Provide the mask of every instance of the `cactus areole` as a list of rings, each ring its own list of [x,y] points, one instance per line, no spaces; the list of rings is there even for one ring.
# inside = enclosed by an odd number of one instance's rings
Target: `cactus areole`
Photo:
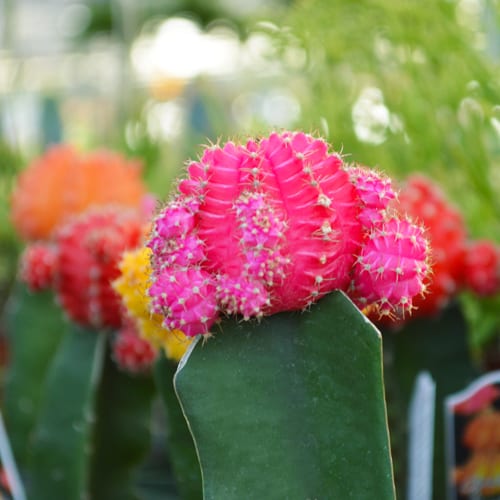
[[[412,310],[412,296],[424,292],[427,270],[427,244],[421,228],[406,220],[399,222],[388,210],[389,201],[394,197],[389,180],[373,171],[359,167],[349,171],[339,154],[329,152],[325,141],[300,132],[284,132],[240,145],[231,142],[206,148],[200,160],[189,164],[186,178],[179,182],[177,193],[155,218],[148,245],[152,252],[152,281],[149,290],[152,312],[163,316],[165,329],[181,329],[188,335],[206,334],[221,314],[239,314],[245,319],[286,311],[304,309],[334,289],[344,290],[361,306],[372,304],[380,307],[380,313],[404,313]]]

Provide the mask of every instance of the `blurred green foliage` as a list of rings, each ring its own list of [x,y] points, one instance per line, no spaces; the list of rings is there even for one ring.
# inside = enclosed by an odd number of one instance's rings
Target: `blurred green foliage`
[[[458,200],[475,236],[499,237],[500,187],[497,170],[500,158],[499,134],[491,120],[499,118],[500,88],[500,67],[485,51],[475,48],[482,34],[480,21],[476,29],[471,19],[466,28],[457,21],[459,3],[445,0],[427,0],[396,2],[388,0],[362,0],[354,3],[341,0],[308,0],[300,3],[293,12],[291,21],[296,33],[302,36],[308,52],[308,73],[314,98],[304,105],[304,126],[318,129],[322,116],[329,125],[329,135],[335,146],[346,152],[349,160],[375,165],[401,178],[414,171],[425,171],[442,184],[445,190]],[[356,136],[352,115],[355,102],[365,87],[379,88],[393,122],[384,131],[384,140],[377,144],[361,140]]]
[[[244,16],[237,14],[238,9],[228,9],[224,2],[197,0],[152,0],[138,3],[134,6],[129,5],[124,8],[133,10],[134,20],[138,27],[145,27],[154,25],[156,21],[175,16],[186,16],[196,19],[202,27],[206,27],[217,20],[224,19],[230,21],[243,38],[246,32]],[[120,32],[117,34],[116,18],[117,10],[124,6],[118,7],[121,2],[88,0],[87,4],[90,10],[90,19],[85,29],[80,35],[80,39],[85,40],[97,34],[108,34],[119,35],[126,39],[127,35],[122,25]]]
[[[0,310],[6,298],[7,291],[11,284],[14,275],[18,252],[19,252],[19,244],[9,220],[9,214],[10,210],[9,201],[11,191],[15,177],[21,168],[22,162],[20,154],[0,139]]]
[[[319,130],[350,161],[377,167],[401,180],[411,173],[419,171],[427,174],[440,184],[447,195],[459,205],[473,238],[488,238],[500,243],[500,67],[495,55],[499,52],[500,13],[498,0],[471,1],[427,0],[362,0],[355,2],[340,0],[304,0],[296,4],[288,19],[292,32],[299,37],[307,56],[303,71],[310,86],[310,92],[302,101],[302,126],[307,130]],[[500,311],[500,299],[475,304],[474,314],[470,315],[473,326],[474,345],[479,345],[500,331],[500,319],[498,312],[491,314],[491,302]],[[477,308],[489,317],[486,323]]]
[[[140,15],[137,20],[139,25],[143,25],[152,19],[164,18],[170,16],[181,14],[185,15],[189,13],[196,16],[204,26],[215,19],[225,17],[226,13],[214,3],[197,0],[170,0],[166,1],[145,2],[135,11]],[[113,10],[117,8],[113,1],[87,1],[90,11],[90,18],[87,26],[81,35],[83,39],[90,37],[96,34],[101,34],[106,33],[110,34],[115,33],[116,26],[114,20],[114,14]]]

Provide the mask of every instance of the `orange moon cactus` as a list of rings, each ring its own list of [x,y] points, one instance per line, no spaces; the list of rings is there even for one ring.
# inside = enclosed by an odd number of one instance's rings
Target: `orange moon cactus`
[[[22,238],[28,241],[46,239],[51,236],[55,228],[65,222],[70,216],[82,213],[90,207],[114,204],[135,208],[139,207],[146,193],[146,189],[141,179],[141,168],[137,162],[128,160],[116,153],[104,150],[83,154],[77,152],[73,147],[66,145],[52,146],[44,155],[31,163],[20,175],[12,197],[11,218],[16,229]]]

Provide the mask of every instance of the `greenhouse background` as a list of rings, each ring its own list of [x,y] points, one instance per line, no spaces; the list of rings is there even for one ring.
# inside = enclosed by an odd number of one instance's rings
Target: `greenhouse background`
[[[78,444],[83,449],[91,435],[114,427],[113,414],[130,410],[132,421],[116,425],[135,426],[142,443],[129,451],[133,458],[108,472],[104,465],[126,440],[126,432],[97,450],[97,460],[83,467],[80,463],[51,482],[69,484],[64,496],[44,476],[50,468],[36,468],[46,460],[51,465],[50,449],[42,450],[36,434],[38,413],[50,423],[52,417],[42,409],[51,396],[46,390],[48,373],[62,336],[44,343],[43,330],[56,316],[19,283],[21,260],[27,243],[12,213],[19,177],[56,144],[70,145],[80,153],[109,150],[142,164],[141,175],[147,191],[155,197],[155,214],[166,205],[190,161],[197,161],[209,147],[298,130],[325,140],[346,164],[368,166],[390,177],[396,190],[401,189],[400,202],[415,209],[434,239],[435,280],[455,255],[454,239],[440,223],[448,217],[460,220],[464,249],[487,241],[488,288],[475,286],[465,274],[480,261],[479,250],[459,269],[465,286],[439,282],[444,299],[427,310],[424,301],[414,317],[393,324],[370,317],[382,332],[384,384],[392,467],[398,499],[497,498],[500,493],[500,419],[494,420],[500,410],[500,379],[493,376],[500,367],[500,3],[496,0],[215,0],[208,2],[197,0],[0,0],[0,377],[1,409],[21,479],[29,498],[89,498],[172,499],[221,498],[217,473],[204,470],[202,488],[193,444],[172,390],[152,379],[172,378],[176,367],[161,360],[151,374],[129,379],[123,394],[113,388],[123,374],[113,371],[106,348],[101,368],[110,382],[92,394],[90,373],[101,348],[91,345],[87,368],[86,405],[95,398],[105,417],[103,426]],[[460,441],[471,420],[490,417],[491,438],[486,452],[472,438]],[[451,397],[468,388],[481,375],[489,384],[480,410]],[[433,434],[423,451],[427,468],[414,465],[415,425]],[[403,190],[418,178],[437,198],[416,203]],[[415,424],[408,412],[420,386],[428,414]],[[352,466],[341,481],[365,482],[371,471]],[[265,485],[269,478],[249,460],[248,476]],[[308,482],[303,491],[290,486],[291,498],[315,498]],[[324,498],[344,498],[347,490],[334,486]],[[263,498],[248,483],[240,483],[250,498]],[[41,325],[42,331],[21,336],[15,332]],[[302,431],[298,416],[290,415],[291,427]],[[6,482],[0,477],[0,489],[12,489],[12,477]],[[343,422],[324,420],[325,426],[342,428]],[[276,492],[271,485],[268,498],[289,498]],[[22,313],[11,313],[18,302],[28,308]],[[216,372],[221,361],[215,355],[209,361]],[[445,437],[452,419],[456,435]],[[282,482],[301,483],[283,473]],[[278,476],[275,463],[266,474]],[[31,371],[22,364],[33,361],[36,367]],[[462,485],[450,494],[452,481]],[[239,498],[228,489],[225,498]],[[359,434],[371,434],[368,425]],[[338,412],[351,420],[348,410]],[[14,500],[25,498],[14,491]]]

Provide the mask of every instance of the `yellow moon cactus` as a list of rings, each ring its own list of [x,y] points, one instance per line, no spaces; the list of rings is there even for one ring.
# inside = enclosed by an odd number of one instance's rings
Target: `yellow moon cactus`
[[[140,336],[157,348],[163,348],[167,357],[178,362],[193,339],[187,338],[181,330],[167,330],[162,325],[162,316],[151,313],[149,307],[151,300],[147,292],[150,285],[150,277],[151,273],[150,260],[151,250],[146,247],[124,253],[119,265],[121,275],[113,283],[113,287],[120,296],[129,314],[135,320]]]

